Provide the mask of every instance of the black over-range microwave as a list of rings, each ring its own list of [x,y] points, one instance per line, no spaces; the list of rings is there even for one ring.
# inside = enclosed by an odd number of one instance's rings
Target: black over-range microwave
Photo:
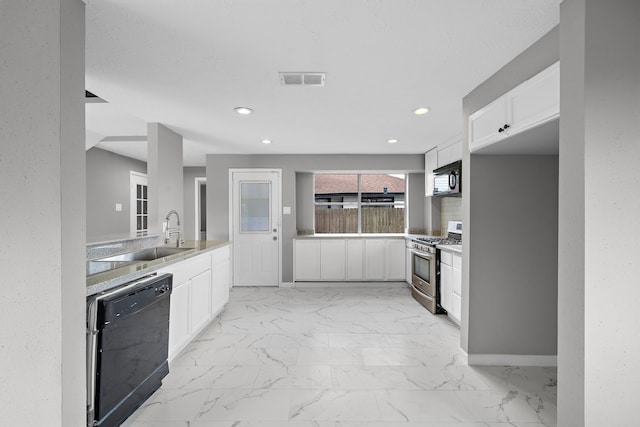
[[[434,187],[433,196],[461,196],[461,169],[462,163],[461,161],[457,161],[434,170]]]

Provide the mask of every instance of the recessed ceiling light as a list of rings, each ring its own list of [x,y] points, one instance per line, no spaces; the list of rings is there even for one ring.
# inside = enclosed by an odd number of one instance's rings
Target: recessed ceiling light
[[[426,114],[431,110],[427,107],[420,107],[416,109],[412,112],[416,115],[422,115]]]
[[[392,144],[394,144],[398,142],[398,139],[389,139],[388,138],[387,143]]]
[[[264,139],[260,141],[264,144],[270,144],[272,141],[268,139]]]
[[[241,115],[248,115],[252,113],[254,111],[250,108],[246,107],[237,107],[233,110],[237,113]]]

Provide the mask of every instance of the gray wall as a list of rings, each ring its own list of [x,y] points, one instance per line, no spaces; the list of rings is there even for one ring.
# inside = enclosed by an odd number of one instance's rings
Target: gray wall
[[[314,207],[313,203],[314,199],[314,177],[313,173],[305,172],[298,172],[296,175],[296,229],[299,233],[306,234],[312,233],[314,230]]]
[[[396,172],[407,171],[419,172],[424,170],[424,155],[418,155],[229,155],[209,154],[207,158],[207,185],[208,189],[207,210],[207,239],[229,239],[229,168],[273,168],[282,169],[282,205],[292,207],[292,215],[283,215],[282,236],[282,276],[284,282],[291,282],[293,278],[293,239],[296,235],[296,172],[307,171],[332,170]]]
[[[557,269],[557,258],[553,246],[557,245],[557,225],[547,216],[549,223],[540,230],[527,227],[528,223],[539,224],[534,213],[528,213],[507,199],[518,200],[529,205],[528,197],[547,204],[546,208],[539,206],[534,212],[557,212],[557,205],[536,189],[528,175],[516,176],[514,185],[521,186],[521,194],[501,193],[503,209],[484,205],[483,199],[495,200],[495,191],[492,186],[507,185],[502,181],[506,173],[500,169],[488,170],[491,160],[469,153],[468,144],[463,145],[463,221],[465,229],[463,251],[463,269],[461,347],[470,354],[553,355],[556,347],[556,331],[552,330],[557,318],[557,278],[545,274],[545,284],[533,277],[512,271],[510,264],[522,265],[519,256],[530,261],[528,271],[543,267],[553,272]],[[468,116],[555,62],[559,60],[559,31],[556,27],[475,89],[463,99],[463,123],[468,123]],[[495,247],[495,239],[508,239],[503,243],[509,243],[509,236],[489,235],[485,230],[491,230],[495,233],[500,222],[510,231],[506,234],[519,238],[511,246]],[[531,295],[527,286],[548,291],[543,303],[526,305],[522,301]],[[541,161],[533,158],[519,162],[521,167],[531,171]],[[507,318],[504,312],[509,306],[525,308],[523,312],[510,311],[512,318]],[[510,323],[507,331],[504,326],[496,328],[499,320]],[[468,141],[468,128],[463,126],[463,141]],[[500,298],[491,300],[482,296],[486,293]],[[538,234],[546,235],[548,239],[543,245]],[[555,189],[548,187],[552,194],[557,194],[557,183]],[[533,326],[528,323],[533,319],[540,325]],[[484,179],[477,183],[476,177]],[[533,190],[531,196],[525,193]],[[495,252],[488,250],[490,246]],[[486,256],[488,251],[492,257]]]
[[[149,188],[149,233],[162,233],[162,224],[168,212],[175,209],[182,220],[185,216],[183,194],[183,137],[160,123],[148,123],[148,163],[147,167]],[[171,217],[171,227],[175,227],[175,218]]]
[[[184,167],[183,189],[184,201],[184,210],[183,231],[185,240],[199,240],[199,235],[195,233],[195,177],[206,177],[206,167]]]
[[[409,233],[417,233],[422,234],[426,232],[425,203],[425,177],[424,173],[410,173],[407,177],[406,186],[407,184],[408,200],[407,204],[408,212],[408,220],[407,229]]]
[[[625,426],[637,424],[638,382],[640,375],[640,342],[637,338],[640,296],[639,263],[640,219],[640,28],[640,2],[633,0],[605,2],[593,0],[565,0],[561,7],[561,57],[560,198],[559,235],[560,269],[558,403],[558,426]]]
[[[470,244],[469,275],[468,354],[553,355],[557,354],[557,258],[558,156],[473,156],[472,188],[469,203],[473,213],[471,236],[465,244]]]
[[[559,216],[559,278],[558,301],[559,310],[558,327],[558,425],[570,427],[585,426],[585,318],[585,256],[584,252],[585,210],[585,184],[584,75],[585,3],[565,0],[561,6],[561,16],[562,22],[560,42],[561,62],[561,110],[562,124],[560,129]]]
[[[146,174],[148,165],[144,162],[117,154],[94,147],[86,151],[86,178],[87,242],[107,240],[111,237],[130,233],[130,170]],[[115,203],[122,203],[122,211],[115,212]]]
[[[10,426],[77,426],[85,424],[85,288],[84,243],[85,239],[84,74],[84,4],[78,0],[35,0],[28,2],[2,2],[0,17],[0,91],[2,99],[0,106],[0,199],[3,223],[1,234],[0,263],[4,286],[0,306],[0,394],[2,424]]]

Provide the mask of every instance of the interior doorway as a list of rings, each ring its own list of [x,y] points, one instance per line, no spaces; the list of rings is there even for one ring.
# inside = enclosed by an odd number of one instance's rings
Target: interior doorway
[[[195,180],[195,231],[194,235],[196,240],[206,240],[206,177],[196,177]]]
[[[148,179],[147,175],[139,172],[130,171],[130,231],[132,235],[139,236],[145,236],[148,232]]]

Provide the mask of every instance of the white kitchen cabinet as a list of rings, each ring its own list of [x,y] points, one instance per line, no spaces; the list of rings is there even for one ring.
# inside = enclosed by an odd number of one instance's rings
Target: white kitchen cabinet
[[[325,281],[337,281],[346,279],[346,273],[345,269],[346,263],[346,241],[343,239],[322,239],[320,242],[320,280]]]
[[[170,312],[169,335],[169,358],[172,359],[188,342],[190,337],[189,332],[189,305],[190,301],[189,296],[189,289],[190,291],[189,281],[177,285],[174,283],[170,299]]]
[[[438,152],[437,147],[425,153],[425,197],[433,196],[434,188],[434,177],[433,170],[438,168]]]
[[[446,264],[442,260],[440,267],[440,287],[441,305],[447,312],[452,311],[453,303],[453,270],[451,265]]]
[[[211,307],[211,315],[215,316],[220,313],[229,299],[229,288],[231,284],[231,270],[230,247],[228,246],[215,250],[212,254],[212,272]]]
[[[410,244],[408,240],[406,243],[405,254],[405,281],[410,285],[411,285],[412,277],[412,254],[411,249],[408,245]]]
[[[472,152],[477,149],[492,144],[503,137],[501,130],[508,120],[507,107],[507,96],[502,96],[473,114],[469,118],[469,147]]]
[[[462,277],[462,273],[461,269],[462,259],[461,255],[455,253],[453,254],[452,277],[452,312],[450,315],[456,323],[460,324],[461,318],[461,297]]]
[[[469,148],[472,152],[524,131],[555,119],[559,116],[559,102],[560,98],[559,85],[559,62],[547,68],[473,114],[469,118]]]
[[[383,281],[385,278],[385,239],[365,239],[365,279],[375,281]]]
[[[402,281],[406,279],[405,263],[405,240],[401,238],[344,238],[333,237],[329,238],[306,238],[294,240],[294,281]]]
[[[441,305],[448,313],[448,315],[455,323],[460,324],[461,314],[461,263],[462,259],[461,255],[453,252],[440,249],[440,285]]]
[[[207,324],[210,318],[211,310],[211,291],[212,285],[211,276],[211,269],[209,269],[191,279],[190,300],[190,333],[194,335],[200,332],[203,327]]]
[[[225,246],[166,267],[159,270],[157,274],[168,273],[173,274],[173,285],[170,308],[169,339],[169,360],[173,359],[222,309],[228,301],[228,292],[230,280],[230,248]],[[214,260],[217,268],[211,268]]]
[[[294,239],[294,274],[295,280],[302,281],[316,281],[320,280],[320,239]]]
[[[384,280],[391,281],[402,281],[406,280],[405,249],[405,239],[385,239],[385,263],[384,261],[385,271]]]
[[[508,98],[509,111],[511,115],[510,119],[511,127],[508,129],[507,134],[514,134],[525,130],[559,116],[560,94],[559,86],[560,82],[560,72],[559,63],[555,63],[535,76],[513,89],[507,94]]]
[[[437,167],[441,167],[460,160],[462,159],[462,141],[461,137],[457,137],[452,142],[443,144],[443,146],[438,146],[437,151]]]
[[[405,270],[405,243],[404,239],[365,239],[365,276],[366,280],[379,281],[402,281],[406,279]]]
[[[363,266],[364,258],[363,256],[364,252],[364,239],[346,239],[346,280],[351,281],[360,281],[364,280],[364,264]]]

